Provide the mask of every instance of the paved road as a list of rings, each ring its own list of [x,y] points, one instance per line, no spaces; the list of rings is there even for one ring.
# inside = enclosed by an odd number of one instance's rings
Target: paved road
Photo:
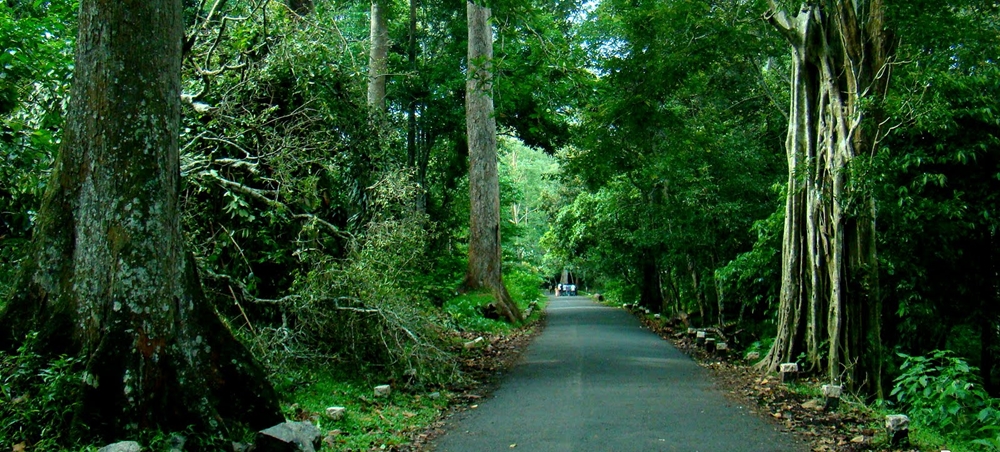
[[[603,307],[583,297],[560,297],[549,300],[547,326],[490,399],[483,401],[478,407],[457,415],[448,422],[447,432],[432,445],[432,450],[440,452],[529,451],[559,452],[694,451],[708,452],[773,451],[804,451],[805,447],[725,397],[712,383],[707,372],[668,343],[647,330],[639,328],[637,320],[622,310]]]

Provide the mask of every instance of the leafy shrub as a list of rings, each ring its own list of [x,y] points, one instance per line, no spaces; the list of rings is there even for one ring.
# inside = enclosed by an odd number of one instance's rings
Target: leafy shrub
[[[504,275],[504,281],[509,293],[522,311],[526,309],[532,302],[540,302],[546,299],[540,288],[544,282],[544,278],[531,270],[522,266],[512,266]]]
[[[928,356],[912,356],[901,354],[905,361],[900,368],[901,374],[894,380],[895,386],[890,394],[908,411],[916,423],[967,438],[989,434],[1000,426],[1000,413],[995,408],[997,399],[991,399],[979,381],[977,369],[948,351],[936,350]]]
[[[282,324],[256,328],[248,339],[258,358],[275,371],[286,369],[288,365],[317,359],[353,370],[358,376],[388,378],[417,383],[441,384],[457,377],[458,371],[449,353],[439,346],[443,338],[441,323],[429,302],[415,289],[428,263],[426,218],[414,212],[403,213],[398,206],[411,205],[415,189],[401,172],[387,175],[373,186],[370,193],[377,212],[361,233],[350,238],[345,258],[335,258],[319,250],[304,250],[298,254],[310,269],[295,280],[291,294],[276,300],[256,300],[275,305],[281,312]]]
[[[603,290],[602,294],[608,301],[615,303],[628,304],[639,300],[639,292],[633,285],[629,285],[618,279],[610,279],[603,284]]]
[[[14,355],[0,354],[0,421],[0,445],[6,447],[23,442],[33,446],[33,450],[57,450],[67,441],[73,414],[78,407],[73,401],[82,401],[83,372],[79,370],[80,358],[61,356],[51,359],[47,359],[33,352],[37,337],[31,334]]]
[[[491,319],[484,317],[481,309],[494,300],[489,292],[473,292],[462,294],[445,302],[443,309],[450,317],[456,328],[463,331],[490,332],[499,332],[509,330],[509,324],[503,321]]]

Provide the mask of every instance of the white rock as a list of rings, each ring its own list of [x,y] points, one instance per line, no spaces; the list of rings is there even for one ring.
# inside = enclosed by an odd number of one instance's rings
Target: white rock
[[[780,372],[785,373],[796,373],[799,371],[797,363],[781,363],[780,366]]]
[[[907,429],[910,421],[907,415],[887,415],[885,424],[887,429],[888,430],[893,432],[905,429]]]
[[[469,349],[473,348],[485,341],[485,339],[484,338],[480,336],[471,341],[467,342],[464,344],[464,348]]]
[[[391,391],[391,385],[379,385],[374,388],[374,395],[377,397],[386,397],[390,395]]]
[[[326,416],[330,419],[335,421],[339,420],[343,418],[346,412],[346,407],[334,406],[326,408]]]
[[[319,444],[319,440],[321,433],[319,429],[306,420],[301,422],[286,422],[260,431],[260,433],[266,436],[285,444],[296,444],[300,452],[315,452],[315,447]]]
[[[842,386],[838,385],[822,385],[822,392],[825,397],[832,398],[840,398],[842,394]]]
[[[117,443],[116,443],[105,446],[98,450],[98,452],[140,452],[142,449],[138,443],[134,441],[122,441]]]

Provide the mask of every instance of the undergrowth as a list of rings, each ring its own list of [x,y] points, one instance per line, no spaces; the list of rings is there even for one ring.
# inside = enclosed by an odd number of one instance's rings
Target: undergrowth
[[[17,445],[32,445],[34,450],[59,450],[66,442],[73,415],[81,398],[83,380],[79,358],[64,356],[47,359],[33,352],[36,335],[30,335],[15,354],[0,353],[0,447],[11,447],[17,451]]]
[[[484,308],[493,301],[492,295],[486,292],[471,292],[459,295],[452,299],[445,302],[443,308],[444,312],[449,315],[454,327],[461,331],[471,331],[493,333],[509,332],[514,326],[503,320],[484,317],[483,312]],[[522,313],[527,313],[530,307],[531,314],[524,320],[526,324],[538,319],[544,309],[546,297],[541,293],[542,278],[520,267],[514,267],[504,273],[504,282],[512,298]]]
[[[911,420],[909,439],[910,446],[916,450],[948,450],[955,452],[1000,451],[1000,399],[991,398],[981,384],[977,369],[949,351],[937,350],[925,356],[898,355],[905,360],[900,368],[901,373],[895,380],[889,399],[867,404],[859,397],[849,397],[848,409],[855,410],[873,422],[869,427],[878,432],[872,440],[873,450],[890,450],[882,421],[889,414],[906,414]],[[819,394],[819,385],[793,384],[787,387],[792,392],[814,398]]]
[[[446,391],[437,390],[407,391],[394,388],[389,397],[375,397],[372,383],[337,372],[327,372],[317,369],[304,373],[306,381],[278,386],[279,393],[287,394],[291,402],[282,407],[286,418],[311,421],[327,436],[324,440],[323,450],[368,450],[382,447],[389,448],[407,443],[411,435],[434,422],[448,406],[451,394]],[[345,416],[334,421],[326,416],[326,408],[336,406],[345,407]]]
[[[978,370],[949,351],[935,350],[924,356],[899,355],[904,360],[891,395],[899,408],[905,410],[916,426],[933,432],[928,436],[947,438],[961,447],[967,447],[971,450],[987,450],[1000,451],[1000,399],[990,397],[982,384]]]

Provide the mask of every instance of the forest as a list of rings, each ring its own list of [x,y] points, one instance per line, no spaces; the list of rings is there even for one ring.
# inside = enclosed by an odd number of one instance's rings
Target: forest
[[[153,450],[170,450],[180,431],[190,450],[211,450],[330,402],[309,399],[318,392],[352,394],[375,383],[392,382],[404,408],[345,428],[344,450],[399,444],[388,416],[429,424],[448,403],[420,395],[450,391],[475,379],[459,365],[478,336],[521,334],[542,316],[546,292],[568,274],[581,290],[617,305],[633,303],[689,326],[718,328],[764,375],[791,361],[822,382],[842,385],[858,404],[909,412],[913,421],[961,444],[952,450],[1000,450],[1000,4],[990,0],[503,0],[456,2],[433,0],[1,0],[0,5],[0,449],[85,451],[132,434]]]

